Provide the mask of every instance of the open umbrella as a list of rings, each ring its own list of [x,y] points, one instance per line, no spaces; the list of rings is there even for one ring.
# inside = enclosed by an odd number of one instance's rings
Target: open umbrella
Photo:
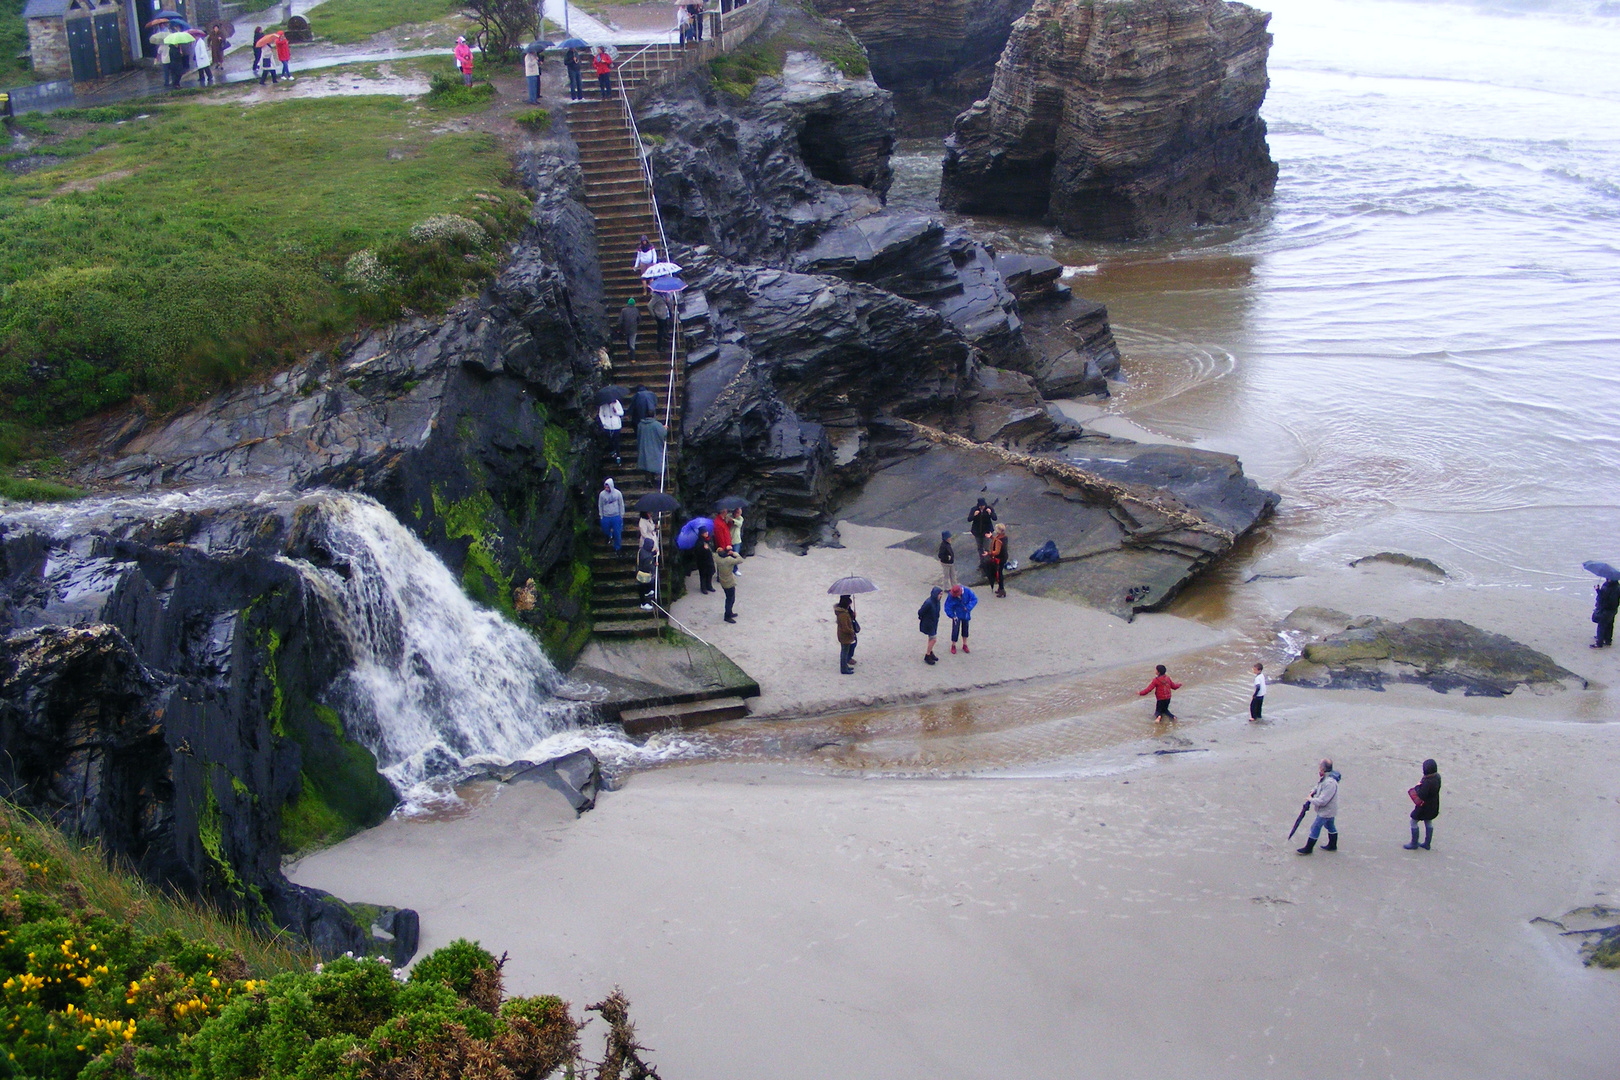
[[[740,510],[744,509],[749,505],[746,499],[736,496],[727,496],[719,499],[714,504],[717,509],[724,510]]]
[[[167,16],[161,16],[153,19],[144,25],[146,29],[151,29],[159,25],[168,24],[179,30],[189,29],[189,23],[183,18],[177,15]]]
[[[554,47],[549,42],[541,41],[534,41],[524,46],[522,52],[529,54],[537,54],[542,53]]]
[[[550,47],[555,50],[584,49],[589,47],[585,41],[577,37],[570,37]]]
[[[676,541],[677,547],[682,550],[690,550],[697,546],[699,529],[706,528],[712,533],[714,527],[712,518],[698,517],[690,520],[682,527],[677,536]]]
[[[595,402],[599,406],[607,404],[612,401],[621,401],[631,397],[630,392],[621,386],[611,385],[602,388],[597,392]]]
[[[878,586],[865,577],[859,576],[848,576],[837,580],[828,588],[828,595],[848,595],[878,591]]]
[[[642,278],[648,280],[670,276],[679,273],[682,268],[678,265],[668,261],[662,261],[654,264],[641,274]]]
[[[654,293],[673,294],[684,290],[686,284],[682,279],[672,276],[665,276],[652,281],[649,287]]]
[[[1620,580],[1620,570],[1606,563],[1598,561],[1587,561],[1582,564],[1584,569],[1593,574],[1608,580]]]
[[[635,508],[639,513],[661,513],[677,510],[680,504],[673,496],[663,492],[650,492],[636,501]]]
[[[191,33],[185,32],[176,32],[165,36],[163,40],[163,44],[168,45],[181,45],[192,44],[197,40]]]
[[[275,31],[271,31],[253,43],[255,48],[266,48],[274,46],[279,37],[279,32]]]

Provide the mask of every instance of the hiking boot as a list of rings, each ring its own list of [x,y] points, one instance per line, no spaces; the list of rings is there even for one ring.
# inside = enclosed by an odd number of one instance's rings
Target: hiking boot
[[[1316,845],[1316,838],[1308,838],[1304,847],[1297,849],[1297,854],[1302,855],[1311,855]]]
[[[1411,828],[1411,839],[1409,843],[1403,846],[1403,850],[1417,850],[1422,846],[1419,842],[1419,829],[1415,826]]]
[[[1334,851],[1338,850],[1337,844],[1338,834],[1336,833],[1329,833],[1328,840],[1323,849],[1325,851]]]

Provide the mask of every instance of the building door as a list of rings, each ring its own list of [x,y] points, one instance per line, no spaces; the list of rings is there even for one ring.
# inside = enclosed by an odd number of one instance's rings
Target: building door
[[[157,57],[158,49],[148,41],[152,31],[145,28],[159,8],[154,0],[135,0],[134,8],[135,14],[135,40],[139,42],[139,54],[148,57]]]
[[[73,81],[90,81],[98,77],[95,48],[95,40],[91,19],[87,18],[66,19],[66,25]]]
[[[124,69],[124,51],[119,31],[117,13],[95,15],[93,20],[100,72],[103,77],[120,72]]]

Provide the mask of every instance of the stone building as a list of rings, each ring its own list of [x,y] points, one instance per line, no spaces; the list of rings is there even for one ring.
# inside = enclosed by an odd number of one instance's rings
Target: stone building
[[[31,63],[36,75],[48,78],[71,78],[75,83],[101,78],[124,71],[142,53],[138,40],[132,34],[132,28],[138,28],[134,9],[136,0],[28,0],[22,14],[27,24]]]

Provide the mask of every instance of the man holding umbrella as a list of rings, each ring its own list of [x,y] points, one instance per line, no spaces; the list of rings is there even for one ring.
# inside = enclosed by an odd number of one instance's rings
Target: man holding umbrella
[[[524,48],[524,68],[528,94],[528,104],[535,105],[539,103],[541,72],[541,52],[545,47],[544,43],[534,41]]]
[[[1620,609],[1620,581],[1613,577],[1607,577],[1596,589],[1595,604],[1591,620],[1596,624],[1596,636],[1591,648],[1602,648],[1612,646],[1616,616]]]
[[[858,639],[859,625],[856,619],[851,596],[844,593],[839,599],[834,608],[837,640],[840,646],[840,673],[846,675],[854,674],[854,662],[853,655]]]
[[[563,62],[568,79],[570,101],[583,101],[583,90],[579,55],[576,50],[587,47],[581,39],[571,38],[561,44],[565,50]]]

